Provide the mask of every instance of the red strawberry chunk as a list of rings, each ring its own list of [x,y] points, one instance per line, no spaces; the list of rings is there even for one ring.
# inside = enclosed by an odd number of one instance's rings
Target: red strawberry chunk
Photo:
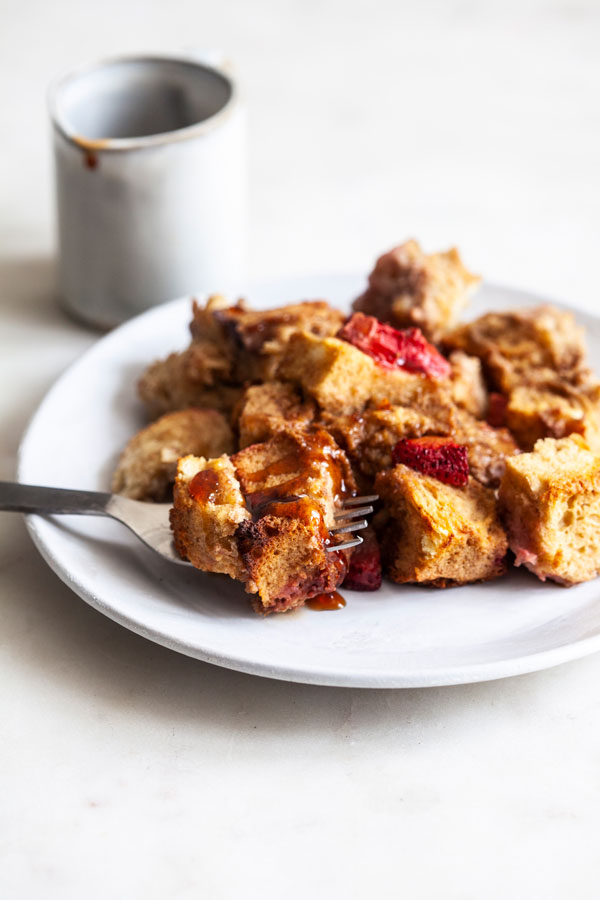
[[[451,372],[450,364],[433,345],[428,342],[418,328],[399,330],[381,322],[374,317],[358,312],[353,315],[338,333],[337,337],[347,341],[369,355],[382,367],[392,369],[399,367],[411,372],[420,373],[435,378],[448,377]]]
[[[464,486],[468,483],[469,474],[468,451],[466,446],[458,444],[447,438],[427,436],[413,439],[402,439],[394,448],[392,455],[394,464],[402,463],[419,472],[433,477],[447,484],[459,487]]]
[[[501,393],[491,392],[488,399],[488,405],[487,420],[488,424],[494,427],[503,427],[506,423],[506,411],[508,402],[508,398]]]
[[[371,528],[362,531],[363,543],[354,548],[350,561],[348,571],[342,585],[343,588],[360,591],[375,591],[381,587],[382,579],[382,572],[379,546],[375,535]]]

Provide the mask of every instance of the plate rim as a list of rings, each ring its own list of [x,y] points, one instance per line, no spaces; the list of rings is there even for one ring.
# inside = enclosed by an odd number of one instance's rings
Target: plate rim
[[[417,668],[409,672],[370,672],[368,667],[357,670],[336,666],[311,665],[309,660],[304,667],[269,664],[237,652],[230,654],[190,644],[147,626],[108,604],[79,580],[53,551],[40,530],[40,523],[47,523],[47,518],[36,514],[25,515],[26,527],[36,548],[50,569],[80,598],[94,609],[113,621],[142,637],[176,652],[201,661],[244,673],[284,681],[324,686],[379,689],[386,688],[403,689],[447,686],[497,680],[543,670],[584,657],[600,650],[600,633],[551,648],[506,659],[460,665],[446,666],[442,669]],[[168,301],[139,314],[101,337],[70,363],[50,387],[30,417],[19,444],[17,458],[16,477],[20,482],[32,433],[45,407],[75,370],[114,340],[120,340],[129,329],[134,330],[141,320],[165,315],[167,311],[190,303],[194,294]],[[481,286],[502,292],[526,294],[532,303],[551,304],[594,321],[600,326],[600,317],[575,305],[541,295],[527,289],[484,281]],[[312,280],[362,277],[357,272],[331,272],[275,278],[250,284],[248,293],[280,284]]]

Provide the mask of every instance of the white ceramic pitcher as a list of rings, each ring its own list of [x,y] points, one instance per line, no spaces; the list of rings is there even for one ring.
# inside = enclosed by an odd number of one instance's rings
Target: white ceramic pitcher
[[[233,296],[245,287],[246,209],[244,117],[233,79],[223,70],[194,58],[149,56],[113,59],[81,68],[60,77],[51,87],[49,101],[54,130],[61,296],[69,312],[104,329],[161,302],[186,294],[218,292]]]

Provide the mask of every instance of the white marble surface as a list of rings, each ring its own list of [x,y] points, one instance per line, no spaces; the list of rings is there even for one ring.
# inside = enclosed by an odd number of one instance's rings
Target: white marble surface
[[[600,656],[506,682],[436,690],[389,692],[313,688],[267,681],[203,665],[146,642],[91,611],[49,571],[33,549],[19,516],[0,514],[0,796],[0,892],[8,898],[247,898],[320,896],[473,900],[513,897],[596,898],[600,729]],[[321,270],[366,269],[376,252],[413,233],[432,249],[458,242],[470,264],[490,278],[553,294],[593,310],[598,307],[597,258],[600,235],[600,122],[598,115],[600,8],[596,2],[424,2],[198,2],[25,2],[0,6],[0,478],[12,477],[20,433],[39,399],[59,372],[96,338],[64,317],[56,306],[52,279],[51,170],[44,102],[45,83],[58,69],[112,52],[217,46],[232,55],[244,80],[251,116],[252,273],[255,277]]]

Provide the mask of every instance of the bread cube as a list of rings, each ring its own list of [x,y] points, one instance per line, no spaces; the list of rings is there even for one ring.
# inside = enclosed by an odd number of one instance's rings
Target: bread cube
[[[179,463],[171,521],[178,552],[203,571],[224,573],[243,582],[248,593],[254,595],[253,608],[260,612],[285,611],[320,593],[334,590],[347,574],[348,551],[330,552],[329,548],[343,540],[330,533],[341,497],[355,487],[347,458],[327,433],[317,430],[289,429],[278,433],[270,441],[252,445],[232,456],[211,460],[186,456]]]
[[[320,503],[324,525],[329,528],[335,524],[334,514],[344,496],[354,490],[354,481],[349,462],[345,454],[325,430],[314,427],[308,431],[297,428],[289,427],[277,432],[269,441],[249,446],[235,454],[231,459],[248,506],[255,514],[266,514],[270,505],[275,502],[285,502],[297,496],[306,496]]]
[[[341,584],[347,572],[349,552],[329,553],[325,542],[319,505],[309,498],[302,498],[291,504],[275,504],[272,512],[263,516],[257,521],[247,521],[241,524],[237,535],[238,545],[247,573],[246,591],[256,595],[251,603],[256,612],[265,613],[287,611],[322,593],[332,592]]]
[[[138,392],[150,418],[154,419],[167,413],[195,406],[214,409],[229,414],[242,395],[242,387],[219,381],[219,375],[223,373],[214,357],[207,356],[199,346],[193,344],[181,353],[173,353],[163,360],[159,360],[150,365],[142,375],[138,383]]]
[[[319,338],[306,332],[300,332],[291,337],[284,357],[278,371],[278,377],[300,386],[305,394],[315,399],[321,409],[336,414],[352,414],[362,411],[370,397],[372,383],[378,367],[370,357],[347,342],[336,338]]]
[[[344,315],[323,301],[310,301],[266,311],[249,311],[242,301],[230,306],[222,296],[212,296],[204,306],[194,301],[191,327],[192,341],[187,349],[152,364],[141,377],[138,388],[141,398],[152,417],[193,405],[210,407],[230,412],[239,399],[245,383],[272,379],[286,350],[290,336],[301,329],[320,337],[335,334],[343,322]]]
[[[455,247],[443,253],[425,254],[415,240],[410,240],[379,257],[369,279],[368,289],[353,304],[354,309],[376,317],[398,328],[417,326],[422,330],[428,339],[437,342],[445,331],[452,326],[481,279],[466,270]]]
[[[444,335],[443,342],[447,349],[460,350],[481,359],[485,373],[493,389],[507,394],[520,385],[545,383],[557,374],[572,384],[577,384],[590,378],[584,362],[586,353],[583,331],[577,324],[573,315],[551,306],[547,305],[505,313],[489,313]]]
[[[267,440],[279,430],[289,425],[306,426],[315,418],[316,406],[312,400],[303,401],[298,391],[290,384],[276,381],[250,386],[244,393],[237,412],[237,423],[239,431],[239,444],[241,448]]]
[[[488,405],[488,392],[484,381],[481,362],[477,357],[467,355],[461,351],[455,351],[448,356],[452,371],[450,378],[451,384],[450,389],[452,398],[455,404],[479,419],[484,419]]]
[[[515,554],[517,566],[524,565],[542,580],[551,579],[566,586],[592,579],[600,573],[600,457],[591,451],[579,435],[559,439],[547,438],[537,442],[532,452],[520,454],[507,460],[505,473],[500,487],[499,502],[511,549]]]
[[[392,469],[377,476],[374,487],[383,501],[384,509],[375,522],[381,542],[385,574],[397,583],[419,583],[445,587],[450,585],[489,580],[504,574],[506,566],[507,539],[498,517],[494,493],[471,478],[466,487],[454,487],[429,476],[418,473],[400,463]]]
[[[280,363],[287,351],[288,342],[293,334],[304,331],[317,337],[327,337],[335,334],[341,326],[344,319],[343,313],[333,308],[326,301],[306,301],[269,310],[258,311],[246,309],[243,303],[220,310],[214,315],[229,339],[231,350],[234,357],[234,375],[237,382],[272,380]]]
[[[448,433],[456,442],[467,446],[470,472],[473,477],[482,484],[491,487],[497,487],[504,472],[506,458],[516,454],[519,448],[509,430],[505,428],[495,428],[480,420],[475,418],[462,409],[454,409],[452,416],[452,427]]]
[[[232,429],[223,415],[215,410],[190,408],[165,415],[136,434],[129,442],[120,457],[112,481],[112,491],[137,500],[164,502],[170,498],[172,485],[175,479],[178,458],[191,454],[210,458],[233,452],[234,441]]]
[[[600,405],[597,387],[592,385],[576,388],[558,379],[546,385],[517,387],[509,395],[506,410],[506,421],[507,425],[516,438],[521,448],[531,451],[537,441],[546,437],[560,438],[575,433],[582,435],[591,448],[600,448]]]
[[[170,514],[176,549],[181,556],[202,571],[225,574],[245,582],[247,578],[247,571],[238,548],[237,533],[240,523],[251,520],[240,486],[235,468],[230,458],[226,455],[210,460],[201,457],[187,456],[179,460],[174,490],[174,504]]]

